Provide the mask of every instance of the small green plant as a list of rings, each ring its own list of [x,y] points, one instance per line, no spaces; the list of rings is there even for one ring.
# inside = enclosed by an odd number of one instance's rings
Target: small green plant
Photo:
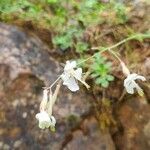
[[[53,39],[53,43],[62,50],[66,50],[66,49],[71,47],[72,45],[72,39],[70,35],[68,34],[61,34],[63,35],[55,36]]]
[[[108,12],[108,11],[116,13],[116,17],[112,18],[112,20],[116,18],[116,22],[120,23],[124,21],[126,17],[126,6],[122,3],[117,3],[113,0],[109,3],[103,3],[98,0],[83,0],[79,1],[73,0],[32,0],[0,0],[0,20],[7,22],[12,22],[17,20],[22,21],[30,21],[37,26],[44,28],[46,28],[50,30],[52,34],[52,38],[53,46],[58,48],[64,51],[69,48],[73,49],[78,53],[82,53],[87,52],[87,48],[91,46],[89,42],[84,40],[84,34],[87,29],[97,25],[103,22],[111,22],[111,18],[104,18],[100,16],[104,11]]]
[[[91,67],[92,72],[91,77],[94,78],[95,78],[95,83],[102,86],[102,87],[107,88],[109,86],[109,82],[114,80],[114,78],[111,74],[110,76],[111,67],[111,63],[106,61],[106,58],[101,56],[100,54],[96,54],[93,60],[94,62],[92,66]]]
[[[88,47],[88,44],[84,42],[78,42],[75,47],[77,52],[82,53],[86,51],[87,51]]]
[[[124,4],[120,3],[116,3],[118,4],[114,5],[114,10],[116,13],[116,19],[117,23],[124,23],[128,20],[127,15],[127,9]]]

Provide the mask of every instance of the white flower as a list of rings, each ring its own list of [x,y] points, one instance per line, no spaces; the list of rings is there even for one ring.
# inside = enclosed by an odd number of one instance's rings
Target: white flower
[[[143,91],[139,85],[134,81],[137,79],[141,79],[139,80],[145,81],[146,80],[145,77],[142,76],[135,73],[131,74],[130,73],[124,81],[124,86],[126,89],[128,93],[133,94],[134,93],[134,89],[136,89],[138,91],[139,95],[143,95]]]
[[[71,61],[73,62],[67,61],[66,60],[66,64],[64,68],[64,71],[68,71],[74,69],[76,66],[76,61]]]
[[[77,68],[75,71],[76,65],[77,67],[76,61],[71,61],[73,62],[67,61],[65,66],[64,68],[64,72],[61,76],[61,77],[63,81],[63,85],[66,85],[70,90],[74,92],[78,90],[79,90],[79,86],[78,85],[77,80],[84,84],[88,89],[89,87],[82,79],[82,68]]]
[[[63,85],[66,85],[70,90],[74,92],[80,89],[79,88],[77,81],[75,79],[75,75],[77,80],[78,79],[81,80],[82,70],[83,69],[79,68],[78,69],[74,71],[73,69],[72,74],[73,72],[74,76],[70,73],[64,72],[61,76],[61,77],[63,81]]]
[[[36,115],[36,119],[40,120],[39,121],[39,128],[43,129],[48,128],[51,126],[55,126],[56,122],[55,118],[52,116],[49,117],[48,113],[44,111],[41,112],[37,114]]]

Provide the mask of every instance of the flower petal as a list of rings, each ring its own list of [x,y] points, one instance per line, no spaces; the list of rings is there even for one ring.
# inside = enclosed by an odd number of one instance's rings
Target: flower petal
[[[74,92],[80,89],[79,88],[79,87],[74,78],[75,77],[71,77],[66,73],[65,73],[61,75],[61,77],[63,81],[63,85],[66,85],[70,90]]]
[[[141,87],[136,83],[135,82],[135,87],[138,92],[139,95],[142,96],[144,95],[144,93]]]
[[[131,74],[128,76],[129,81],[130,80],[134,80],[139,79],[143,81],[145,81],[147,79],[143,76],[139,75],[135,73]]]
[[[67,81],[66,85],[70,90],[74,92],[78,90],[79,90],[79,86],[78,85],[73,77],[72,77]]]
[[[71,78],[63,83],[63,84],[67,86],[71,91],[75,92],[75,91],[79,90],[79,86],[78,85],[73,77],[69,77]]]
[[[134,88],[131,84],[131,86],[125,86],[127,93],[132,94],[134,94]]]
[[[39,128],[43,129],[48,128],[49,128],[49,127],[51,123],[51,121],[48,114],[46,113],[48,112],[43,111],[39,113],[36,115],[36,117],[39,121]]]
[[[77,80],[81,80],[82,74],[82,68],[79,68],[74,71],[74,76]]]
[[[143,80],[141,81],[146,81],[146,78],[143,76],[139,75],[138,74],[137,79]]]
[[[124,86],[126,89],[128,93],[133,94],[134,92],[134,88],[136,88],[136,89],[141,96],[143,93],[143,91],[140,87],[135,81],[137,79],[141,79],[139,80],[145,81],[146,80],[145,77],[142,76],[135,73],[131,74],[130,73],[124,81]]]
[[[69,62],[71,61],[66,61],[66,66],[65,64],[64,71],[66,71],[72,69],[74,69],[76,66],[76,61],[73,61]]]

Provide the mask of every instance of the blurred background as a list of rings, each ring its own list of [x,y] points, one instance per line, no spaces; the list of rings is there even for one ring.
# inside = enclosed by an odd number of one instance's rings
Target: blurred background
[[[150,35],[150,0],[0,0],[0,150],[99,150],[150,150],[150,83]],[[114,49],[116,53],[120,54],[121,59],[125,62],[131,71],[141,74],[146,77],[147,81],[140,84],[145,94],[141,98],[138,94],[130,95],[125,92],[123,85],[124,76],[119,63],[111,54],[107,53],[102,54],[95,57],[81,66],[86,74],[87,83],[92,87],[88,90],[80,84],[81,90],[74,94],[65,87],[61,88],[57,101],[53,109],[53,113],[57,121],[55,133],[49,130],[42,130],[38,128],[38,122],[34,116],[39,112],[39,107],[42,97],[42,86],[48,86],[53,83],[63,70],[62,64],[71,59],[77,60],[79,62],[95,53],[115,44],[138,33],[142,33],[149,36],[142,37],[138,36],[134,39],[126,42]],[[100,47],[94,50],[93,47]]]

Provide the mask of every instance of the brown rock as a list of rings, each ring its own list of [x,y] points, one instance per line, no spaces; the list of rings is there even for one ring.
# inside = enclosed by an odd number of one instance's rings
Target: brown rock
[[[115,140],[116,142],[116,144],[119,150],[146,150],[150,149],[150,144],[149,131],[150,127],[149,123],[150,117],[150,106],[147,104],[143,103],[143,101],[144,99],[140,97],[136,97],[138,98],[130,99],[127,101],[125,103],[119,110],[118,115],[119,119],[121,122],[123,130],[123,132],[119,134],[118,135]]]
[[[115,147],[112,140],[110,135],[107,131],[103,132],[101,132],[97,122],[94,118],[89,118],[91,119],[86,119],[83,124],[82,129],[84,130],[78,130],[73,133],[73,139],[68,143],[64,149],[65,150],[98,150],[115,150]]]

